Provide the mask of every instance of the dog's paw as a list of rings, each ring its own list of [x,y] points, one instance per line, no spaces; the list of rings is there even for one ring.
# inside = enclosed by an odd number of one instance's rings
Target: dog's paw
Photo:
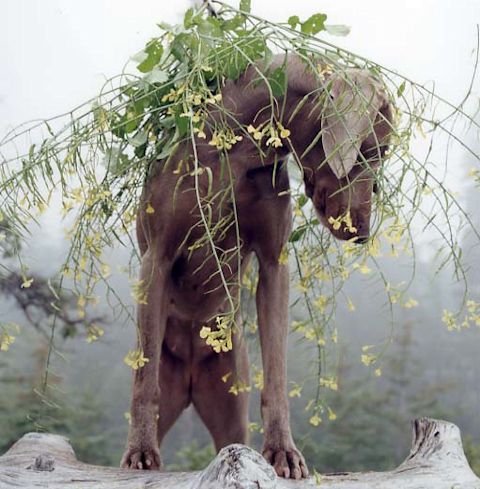
[[[278,476],[285,478],[299,479],[308,477],[308,469],[303,456],[297,448],[294,445],[283,448],[271,448],[265,447],[263,450],[263,456],[274,468]]]
[[[161,466],[160,454],[158,448],[142,448],[128,447],[122,458],[120,466],[123,468],[138,470],[159,470]]]

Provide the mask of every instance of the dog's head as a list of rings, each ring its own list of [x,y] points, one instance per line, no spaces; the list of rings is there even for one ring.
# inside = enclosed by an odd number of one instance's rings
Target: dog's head
[[[364,70],[348,70],[344,73],[332,75],[326,86],[328,91],[322,111],[321,120],[321,143],[317,144],[317,151],[313,151],[309,158],[316,160],[314,164],[305,167],[304,178],[306,193],[312,200],[321,221],[332,233],[337,238],[345,240],[356,238],[356,242],[362,242],[369,238],[372,201],[372,193],[375,189],[375,173],[380,164],[388,145],[392,119],[392,111],[386,95],[379,82]]]

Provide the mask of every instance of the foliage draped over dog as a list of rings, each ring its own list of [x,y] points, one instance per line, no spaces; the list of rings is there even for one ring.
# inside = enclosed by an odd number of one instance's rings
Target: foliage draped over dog
[[[418,84],[377,63],[337,47],[316,35],[348,33],[348,28],[329,25],[325,14],[316,14],[307,19],[291,16],[286,23],[272,23],[251,13],[249,0],[242,0],[238,9],[215,0],[215,11],[206,5],[186,10],[182,25],[158,24],[159,32],[132,61],[137,70],[125,71],[107,82],[98,97],[62,116],[15,128],[0,141],[0,247],[7,243],[11,251],[9,261],[1,264],[0,272],[7,274],[17,259],[24,290],[32,287],[32,278],[20,252],[19,242],[28,237],[29,227],[53,202],[61,205],[71,245],[56,281],[58,289],[69,288],[76,294],[79,319],[96,300],[97,286],[105,284],[110,303],[120,305],[116,291],[109,286],[108,250],[119,244],[135,248],[131,229],[138,212],[156,213],[151,205],[138,209],[140,194],[154,162],[161,160],[165,168],[181,143],[205,140],[223,154],[228,169],[228,151],[243,138],[252,138],[260,151],[289,143],[290,130],[277,122],[275,100],[283,95],[287,82],[284,66],[269,69],[275,53],[295,52],[318,78],[320,87],[331,73],[339,73],[348,81],[349,68],[364,68],[380,81],[395,110],[392,141],[387,160],[376,174],[377,191],[371,237],[362,248],[350,241],[338,243],[322,228],[303,190],[300,165],[293,157],[290,166],[294,204],[294,228],[280,261],[293,264],[296,290],[291,306],[307,313],[307,319],[293,322],[293,328],[318,350],[318,387],[316,397],[307,404],[311,424],[318,425],[323,414],[334,420],[336,414],[322,402],[322,389],[338,389],[335,377],[335,354],[327,355],[338,336],[333,314],[338,304],[344,302],[352,312],[355,307],[341,289],[350,275],[358,274],[383,283],[386,303],[392,314],[397,304],[409,309],[420,305],[408,293],[409,283],[393,284],[382,272],[380,256],[411,255],[412,281],[415,273],[414,229],[429,229],[437,243],[439,269],[451,266],[459,281],[463,281],[465,293],[457,311],[444,311],[443,320],[451,330],[480,322],[480,306],[467,296],[468,287],[459,237],[466,229],[480,237],[458,198],[443,181],[448,158],[432,161],[437,137],[444,134],[448,145],[458,145],[478,163],[479,151],[458,136],[455,127],[466,124],[478,132],[480,125],[465,110],[470,91],[461,105],[454,106],[427,87]],[[271,95],[270,122],[243,126],[222,105],[221,88],[227,80],[236,80],[250,64],[261,64],[258,83],[266,83]],[[247,299],[243,301],[243,325],[234,323],[235,309],[217,319],[218,330],[202,329],[202,335],[217,352],[230,347],[232,335],[242,328],[254,332],[256,323]],[[232,182],[220,194],[197,199],[205,234],[198,246],[211,245],[221,275],[223,254],[214,248],[211,237],[236,221],[212,222],[209,217],[212,206],[225,197],[233,201]],[[390,339],[380,346],[365,346],[361,361],[380,374],[379,360]],[[183,176],[209,175],[209,168],[194,158],[171,170]],[[14,341],[15,324],[0,324],[0,349],[7,350]],[[128,353],[125,362],[138,369],[146,362],[141,348]],[[410,149],[414,136],[427,140],[428,152],[420,157]],[[242,283],[246,296],[255,291],[255,273],[247,273]],[[146,300],[142,282],[132,282],[132,296],[138,303]],[[348,213],[330,218],[334,227],[352,226]],[[222,112],[222,123],[210,128],[208,115],[212,109]],[[302,385],[296,383],[289,395],[300,396]],[[237,392],[251,387],[241,382],[232,389]],[[228,295],[237,288],[223,281]],[[129,308],[121,307],[126,318],[133,320]],[[253,382],[261,386],[261,371],[257,372]],[[473,170],[472,177],[479,181],[479,170]],[[54,348],[56,336],[52,333],[50,348]]]

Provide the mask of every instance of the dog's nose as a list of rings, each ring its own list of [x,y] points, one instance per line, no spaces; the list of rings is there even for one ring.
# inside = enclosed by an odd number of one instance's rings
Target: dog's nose
[[[369,237],[367,236],[358,236],[356,240],[354,241],[356,245],[357,244],[365,244],[369,239]]]
[[[362,219],[354,225],[357,229],[356,234],[357,238],[354,242],[358,244],[363,244],[367,242],[369,238],[370,233],[370,229],[369,222]]]

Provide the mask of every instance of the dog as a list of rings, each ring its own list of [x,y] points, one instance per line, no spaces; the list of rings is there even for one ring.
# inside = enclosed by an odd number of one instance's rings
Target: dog
[[[206,325],[214,332],[218,325],[215,319],[238,310],[238,277],[243,274],[252,256],[258,259],[258,281],[256,303],[264,378],[261,402],[264,437],[262,453],[280,477],[297,479],[308,477],[308,470],[304,458],[295,445],[290,428],[286,370],[289,293],[289,269],[278,260],[291,234],[292,214],[286,158],[292,154],[302,168],[306,195],[310,198],[322,224],[338,239],[362,242],[368,239],[376,168],[381,162],[388,147],[392,121],[392,107],[379,82],[366,70],[349,69],[342,74],[326,73],[322,77],[296,55],[276,56],[272,66],[250,65],[239,79],[226,82],[221,90],[223,107],[237,120],[234,135],[246,127],[228,151],[228,166],[222,158],[222,152],[210,143],[215,134],[215,125],[225,113],[212,107],[204,139],[181,143],[169,160],[157,163],[145,185],[137,219],[137,235],[141,256],[140,279],[145,288],[145,298],[138,306],[139,347],[149,362],[134,372],[129,435],[121,466],[133,469],[157,469],[161,467],[159,447],[165,435],[186,407],[192,403],[213,438],[216,450],[233,443],[248,443],[248,391],[233,395],[228,391],[236,380],[248,381],[249,371],[246,345],[240,333],[234,334],[232,348],[216,353],[199,335]],[[267,72],[281,66],[286,73],[286,87],[283,94],[274,98],[275,129],[284,131],[280,143],[268,145],[252,136],[268,123],[273,111],[267,109],[273,97],[264,80]],[[335,226],[329,217],[337,218],[348,212],[351,218],[350,227]],[[234,213],[235,219],[218,231],[214,225]],[[207,219],[210,230],[210,239],[205,239]],[[198,162],[196,170],[192,171],[194,160]],[[179,171],[186,164],[189,170]]]

